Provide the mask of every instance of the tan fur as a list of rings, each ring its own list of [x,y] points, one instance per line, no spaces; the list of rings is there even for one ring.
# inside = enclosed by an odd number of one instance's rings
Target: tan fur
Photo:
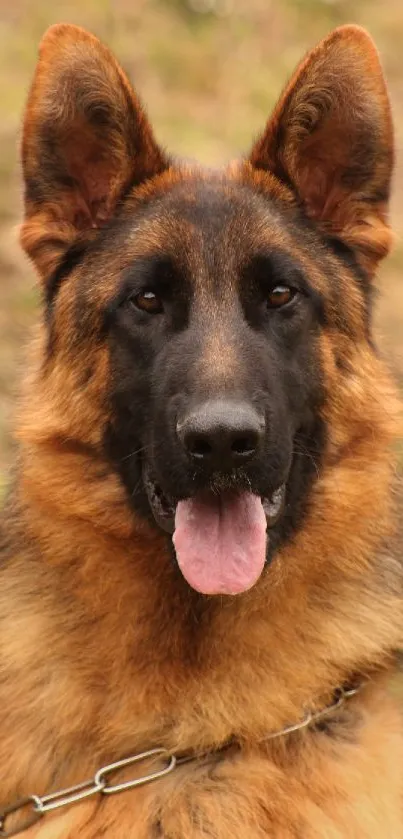
[[[362,299],[347,271],[341,277],[351,338],[333,326],[324,329],[319,344],[327,387],[323,414],[330,432],[325,457],[304,525],[250,592],[230,599],[199,598],[178,574],[165,549],[165,537],[132,515],[121,482],[103,456],[101,442],[109,410],[105,395],[109,371],[108,348],[88,342],[79,352],[62,336],[74,334],[75,271],[59,291],[54,356],[45,361],[48,337],[44,328],[38,329],[18,427],[19,475],[4,536],[11,545],[2,570],[0,592],[0,708],[0,805],[32,792],[40,794],[87,779],[101,764],[159,745],[175,751],[218,748],[235,734],[242,748],[220,759],[191,764],[147,787],[63,809],[22,834],[22,839],[235,839],[403,839],[402,776],[403,730],[400,709],[387,690],[396,650],[403,640],[401,565],[393,553],[395,462],[392,446],[397,430],[398,401],[382,361],[368,348]],[[377,57],[369,37],[353,26],[340,29],[307,58],[287,89],[250,162],[232,164],[224,175],[202,175],[220,180],[235,201],[237,184],[247,184],[293,208],[296,199],[281,179],[276,134],[283,118],[293,139],[287,140],[281,166],[288,169],[316,220],[341,231],[372,269],[389,244],[383,205],[342,194],[334,176],[334,192],[326,205],[308,162],[313,144],[297,145],[308,119],[314,118],[310,96],[320,103],[336,66],[337,115],[342,118],[348,76],[379,105],[380,136],[391,162],[390,115]],[[64,163],[76,180],[67,193],[58,186],[40,201],[28,198],[22,242],[35,261],[44,284],[65,245],[100,224],[99,207],[111,214],[132,166],[121,134],[108,161],[86,125],[78,134],[87,152],[82,159],[66,138]],[[27,183],[37,170],[43,124],[53,113],[48,97],[78,71],[77,54],[85,43],[103,103],[111,99],[106,79],[121,91],[129,84],[106,49],[80,29],[55,26],[43,41],[40,64],[28,106],[23,155]],[[145,121],[135,137],[141,148],[140,170],[155,177],[132,188],[126,209],[179,185],[191,196],[198,169],[187,166],[169,167],[154,145]],[[352,674],[371,678],[330,732],[308,731],[262,745],[263,736],[301,718],[305,708],[320,709]],[[96,294],[106,302],[121,259],[133,260],[137,248],[155,250],[163,236],[197,238],[197,231],[179,229],[162,217],[128,241],[124,257],[113,253]],[[271,228],[249,231],[256,244],[275,237],[299,256],[312,281],[327,297],[332,324],[331,290],[327,278],[290,230],[274,220]],[[223,350],[218,326],[200,362],[223,374]],[[80,125],[68,95],[57,128]],[[335,136],[328,159],[344,161],[345,147]],[[283,115],[293,94],[299,97],[295,114]],[[224,367],[236,366],[236,339]],[[325,157],[323,179],[330,177]],[[308,163],[300,170],[299,153]],[[109,161],[120,162],[112,173]]]

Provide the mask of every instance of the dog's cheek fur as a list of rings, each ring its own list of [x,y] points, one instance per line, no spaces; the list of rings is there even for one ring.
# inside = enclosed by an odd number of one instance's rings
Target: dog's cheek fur
[[[152,353],[150,347],[145,347],[141,341],[128,340],[126,335],[119,340],[109,339],[110,367],[110,376],[108,384],[108,398],[111,414],[105,432],[103,443],[106,456],[122,481],[130,507],[140,515],[152,519],[142,477],[142,465],[147,452],[147,426],[150,421],[151,381],[154,367]]]

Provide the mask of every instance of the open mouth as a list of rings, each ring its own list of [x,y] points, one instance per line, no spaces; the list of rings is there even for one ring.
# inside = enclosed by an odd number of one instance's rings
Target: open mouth
[[[260,497],[249,491],[224,490],[219,493],[207,490],[176,504],[167,497],[145,468],[144,482],[152,512],[158,525],[172,535],[178,564],[187,582],[196,590],[204,594],[238,594],[251,588],[259,578],[265,565],[267,542],[267,531],[277,523],[283,514],[285,505],[285,484],[278,487],[269,498]]]

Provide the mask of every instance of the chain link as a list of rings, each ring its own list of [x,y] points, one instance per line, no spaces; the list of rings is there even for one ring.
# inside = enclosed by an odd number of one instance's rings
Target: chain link
[[[104,789],[104,784],[98,782],[96,778],[42,797],[36,796],[32,796],[35,800],[35,809],[41,815],[59,808],[65,806],[72,804],[98,793],[103,793]]]
[[[164,748],[156,748],[147,752],[139,754],[111,764],[100,769],[96,774],[94,779],[96,784],[99,784],[104,795],[113,794],[133,788],[155,780],[171,772],[176,768],[177,760],[175,755],[168,753]],[[163,768],[150,773],[148,775],[122,783],[113,785],[108,785],[108,778],[116,772],[125,767],[130,766],[143,760],[154,756],[159,756],[167,761],[167,765]]]
[[[165,748],[156,748],[118,761],[100,768],[91,780],[42,796],[32,795],[17,801],[10,806],[0,811],[0,837],[10,837],[20,833],[32,826],[48,812],[79,802],[93,795],[109,795],[114,794],[149,783],[173,771],[177,764],[176,756],[170,753]],[[155,769],[137,778],[125,782],[112,784],[110,780],[125,768],[157,757],[161,758],[165,764],[162,768]],[[7,823],[13,814],[27,809],[27,816],[19,826],[14,828],[8,828]]]
[[[176,755],[161,747],[155,748],[123,759],[100,768],[92,779],[59,791],[42,796],[32,795],[19,800],[0,811],[0,836],[8,839],[28,829],[38,822],[46,813],[76,803],[94,795],[113,795],[154,781],[170,773],[182,764],[223,752],[237,741],[231,741],[220,748],[199,754]],[[340,709],[346,700],[354,696],[363,687],[365,681],[358,684],[341,687],[335,691],[333,703],[315,713],[308,712],[302,720],[295,724],[287,726],[280,730],[269,734],[259,742],[265,742],[311,726]],[[160,758],[165,765],[136,778],[118,783],[109,783],[121,770],[153,758]],[[27,814],[17,827],[6,827],[13,814],[25,810]]]

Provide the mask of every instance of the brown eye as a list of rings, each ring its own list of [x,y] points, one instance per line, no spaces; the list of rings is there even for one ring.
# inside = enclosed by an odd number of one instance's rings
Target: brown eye
[[[295,295],[295,291],[291,288],[286,286],[281,285],[277,285],[272,289],[268,295],[267,302],[269,308],[279,308],[285,305],[291,301]]]
[[[135,307],[149,314],[160,314],[163,310],[163,305],[161,300],[153,291],[146,290],[129,299],[130,301]]]

